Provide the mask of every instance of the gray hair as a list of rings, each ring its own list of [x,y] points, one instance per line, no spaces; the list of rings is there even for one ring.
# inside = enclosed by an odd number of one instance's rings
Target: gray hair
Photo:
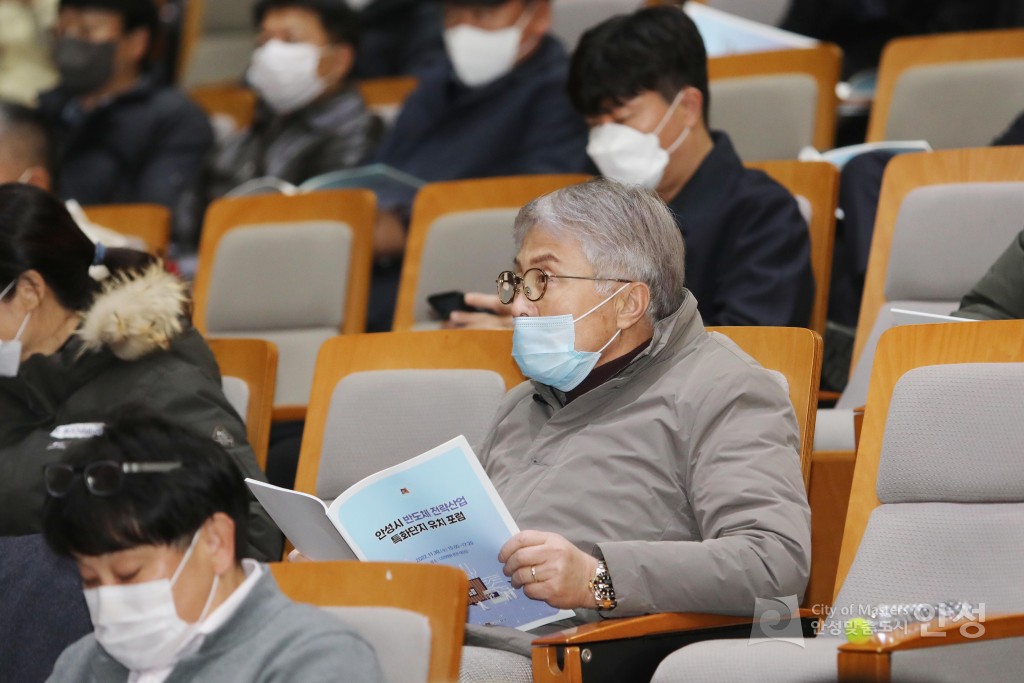
[[[575,239],[598,276],[646,283],[650,289],[652,300],[647,314],[654,322],[668,316],[680,306],[684,298],[684,246],[681,234],[668,208],[657,195],[638,186],[623,184],[610,179],[600,178],[554,191],[534,200],[521,209],[515,220],[514,233],[516,252],[520,249],[527,232],[536,228],[560,240]],[[617,283],[596,283],[600,291],[609,292]]]

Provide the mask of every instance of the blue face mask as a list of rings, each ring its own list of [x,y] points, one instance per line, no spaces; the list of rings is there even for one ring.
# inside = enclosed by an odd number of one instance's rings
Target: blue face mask
[[[577,319],[569,315],[515,318],[512,355],[524,375],[533,380],[565,392],[575,389],[590,373],[599,361],[601,354],[620,334],[621,330],[617,330],[610,340],[599,350],[594,352],[579,351],[575,349],[575,324],[604,305],[627,287],[629,282]]]

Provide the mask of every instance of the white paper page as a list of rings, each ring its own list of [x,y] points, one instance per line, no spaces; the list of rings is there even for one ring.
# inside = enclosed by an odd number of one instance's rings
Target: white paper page
[[[528,599],[521,589],[513,589],[497,558],[501,546],[520,530],[464,437],[460,436],[419,456],[370,476],[351,487],[335,500],[328,509],[328,516],[360,559],[375,561],[418,562],[459,566],[471,578],[470,623],[502,625],[526,630],[573,616],[571,611],[557,610],[542,602]]]
[[[702,37],[708,57],[814,47],[818,44],[817,40],[721,11],[701,4],[687,3],[683,10],[695,23]]]
[[[311,559],[317,561],[358,559],[326,515],[328,509],[321,500],[309,494],[293,491],[248,478],[246,483],[274,521],[299,552]]]

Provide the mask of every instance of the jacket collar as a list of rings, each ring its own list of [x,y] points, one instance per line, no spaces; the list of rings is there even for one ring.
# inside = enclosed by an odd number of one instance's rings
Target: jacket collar
[[[650,344],[624,369],[601,385],[573,401],[573,405],[584,404],[596,396],[600,396],[612,388],[620,386],[645,368],[681,354],[687,353],[706,333],[703,322],[697,309],[697,301],[688,290],[685,290],[685,297],[682,303],[673,313],[658,321],[655,325]],[[564,393],[536,381],[532,381],[536,396],[553,407],[563,407],[566,403]]]

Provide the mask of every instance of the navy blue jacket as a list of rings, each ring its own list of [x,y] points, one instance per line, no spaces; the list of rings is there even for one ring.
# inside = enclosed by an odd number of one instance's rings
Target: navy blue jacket
[[[588,165],[586,151],[587,129],[582,117],[573,109],[565,91],[568,63],[566,52],[554,38],[546,36],[534,54],[503,77],[478,88],[467,88],[456,80],[450,61],[446,58],[420,74],[420,85],[408,98],[394,127],[382,142],[375,159],[430,182],[460,179],[529,174],[586,172]],[[400,210],[407,207],[412,198],[382,198],[381,207]]]
[[[796,201],[787,190],[760,171],[744,168],[726,133],[712,132],[714,147],[678,195],[668,202],[685,241],[686,284],[697,300],[699,311],[706,325],[749,325],[806,326],[809,321],[815,285],[811,268],[809,232]]]
[[[139,203],[158,203],[173,209],[186,186],[194,181],[213,142],[213,133],[207,118],[201,109],[177,89],[155,85],[144,78],[131,90],[123,93],[87,112],[83,112],[70,92],[58,88],[40,97],[40,109],[53,129],[57,167],[57,193],[65,199],[75,199],[82,204]]]

